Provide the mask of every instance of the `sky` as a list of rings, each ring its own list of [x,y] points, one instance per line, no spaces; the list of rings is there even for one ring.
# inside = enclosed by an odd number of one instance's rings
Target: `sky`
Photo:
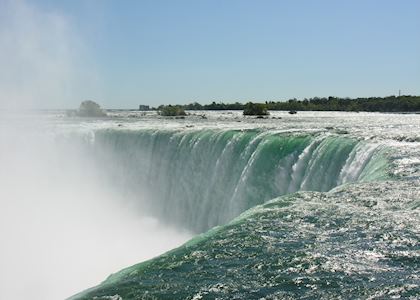
[[[400,90],[405,94],[420,95],[420,0],[395,1],[381,0],[318,0],[262,1],[236,0],[150,0],[146,1],[74,0],[69,1],[41,0],[0,0],[0,108],[76,108],[84,99],[92,99],[107,108],[136,108],[140,103],[155,106],[162,104],[199,102],[203,104],[213,102],[277,101],[295,98],[334,96],[347,97],[395,95]]]

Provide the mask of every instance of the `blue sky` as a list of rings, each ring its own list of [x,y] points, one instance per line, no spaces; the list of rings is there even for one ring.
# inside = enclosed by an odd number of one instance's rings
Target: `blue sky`
[[[295,1],[199,0],[179,1],[161,0],[139,1],[80,1],[27,0],[28,5],[40,12],[55,14],[64,17],[82,47],[81,61],[94,73],[95,83],[91,89],[88,84],[74,85],[72,89],[81,90],[72,97],[97,100],[105,107],[133,108],[141,104],[185,103],[195,101],[206,103],[213,101],[260,101],[335,95],[344,97],[397,95],[399,89],[406,94],[420,94],[420,1],[413,0],[395,1],[380,0],[326,1]]]

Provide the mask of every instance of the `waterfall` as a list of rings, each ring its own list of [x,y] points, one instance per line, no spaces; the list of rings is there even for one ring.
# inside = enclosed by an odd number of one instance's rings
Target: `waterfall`
[[[312,191],[327,191],[339,185],[356,181],[377,179],[386,176],[386,162],[381,155],[382,147],[353,139],[340,136],[280,133],[256,130],[129,130],[106,129],[97,131],[93,143],[93,149],[101,164],[111,176],[112,183],[119,187],[121,192],[135,198],[136,192],[147,191],[148,197],[148,209],[165,221],[170,222],[197,232],[202,232],[214,226],[226,223],[247,209],[276,197],[301,190]]]

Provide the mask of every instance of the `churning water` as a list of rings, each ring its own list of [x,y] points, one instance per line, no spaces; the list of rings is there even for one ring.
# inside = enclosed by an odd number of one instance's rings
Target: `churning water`
[[[92,285],[119,269],[167,251],[195,235],[193,239],[182,246],[146,262],[130,267],[112,275],[100,285],[75,296],[74,299],[119,299],[162,298],[180,299],[223,298],[358,298],[417,297],[419,292],[420,115],[362,113],[304,112],[292,116],[277,111],[268,119],[243,118],[239,112],[196,112],[184,119],[167,119],[151,114],[115,111],[109,118],[99,120],[65,119],[60,112],[52,112],[14,124],[1,132],[4,143],[2,181],[6,187],[2,192],[2,208],[8,208],[3,228],[7,247],[1,251],[7,273],[13,272],[19,280],[9,280],[17,289],[4,288],[14,293],[28,285],[40,296],[54,285],[72,293]],[[77,284],[72,284],[72,278],[81,278]]]

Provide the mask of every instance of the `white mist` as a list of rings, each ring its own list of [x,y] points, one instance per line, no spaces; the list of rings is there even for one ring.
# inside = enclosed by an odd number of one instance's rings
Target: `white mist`
[[[77,142],[70,137],[65,144],[57,142],[56,133],[50,132],[49,125],[41,124],[34,119],[29,122],[9,118],[7,122],[0,122],[0,237],[1,241],[0,254],[0,299],[62,299],[99,283],[112,273],[131,265],[160,254],[179,245],[191,236],[187,233],[177,231],[159,224],[155,219],[145,216],[140,207],[130,205],[123,196],[113,191],[113,186],[104,186],[102,176]],[[138,201],[148,201],[139,195]]]

